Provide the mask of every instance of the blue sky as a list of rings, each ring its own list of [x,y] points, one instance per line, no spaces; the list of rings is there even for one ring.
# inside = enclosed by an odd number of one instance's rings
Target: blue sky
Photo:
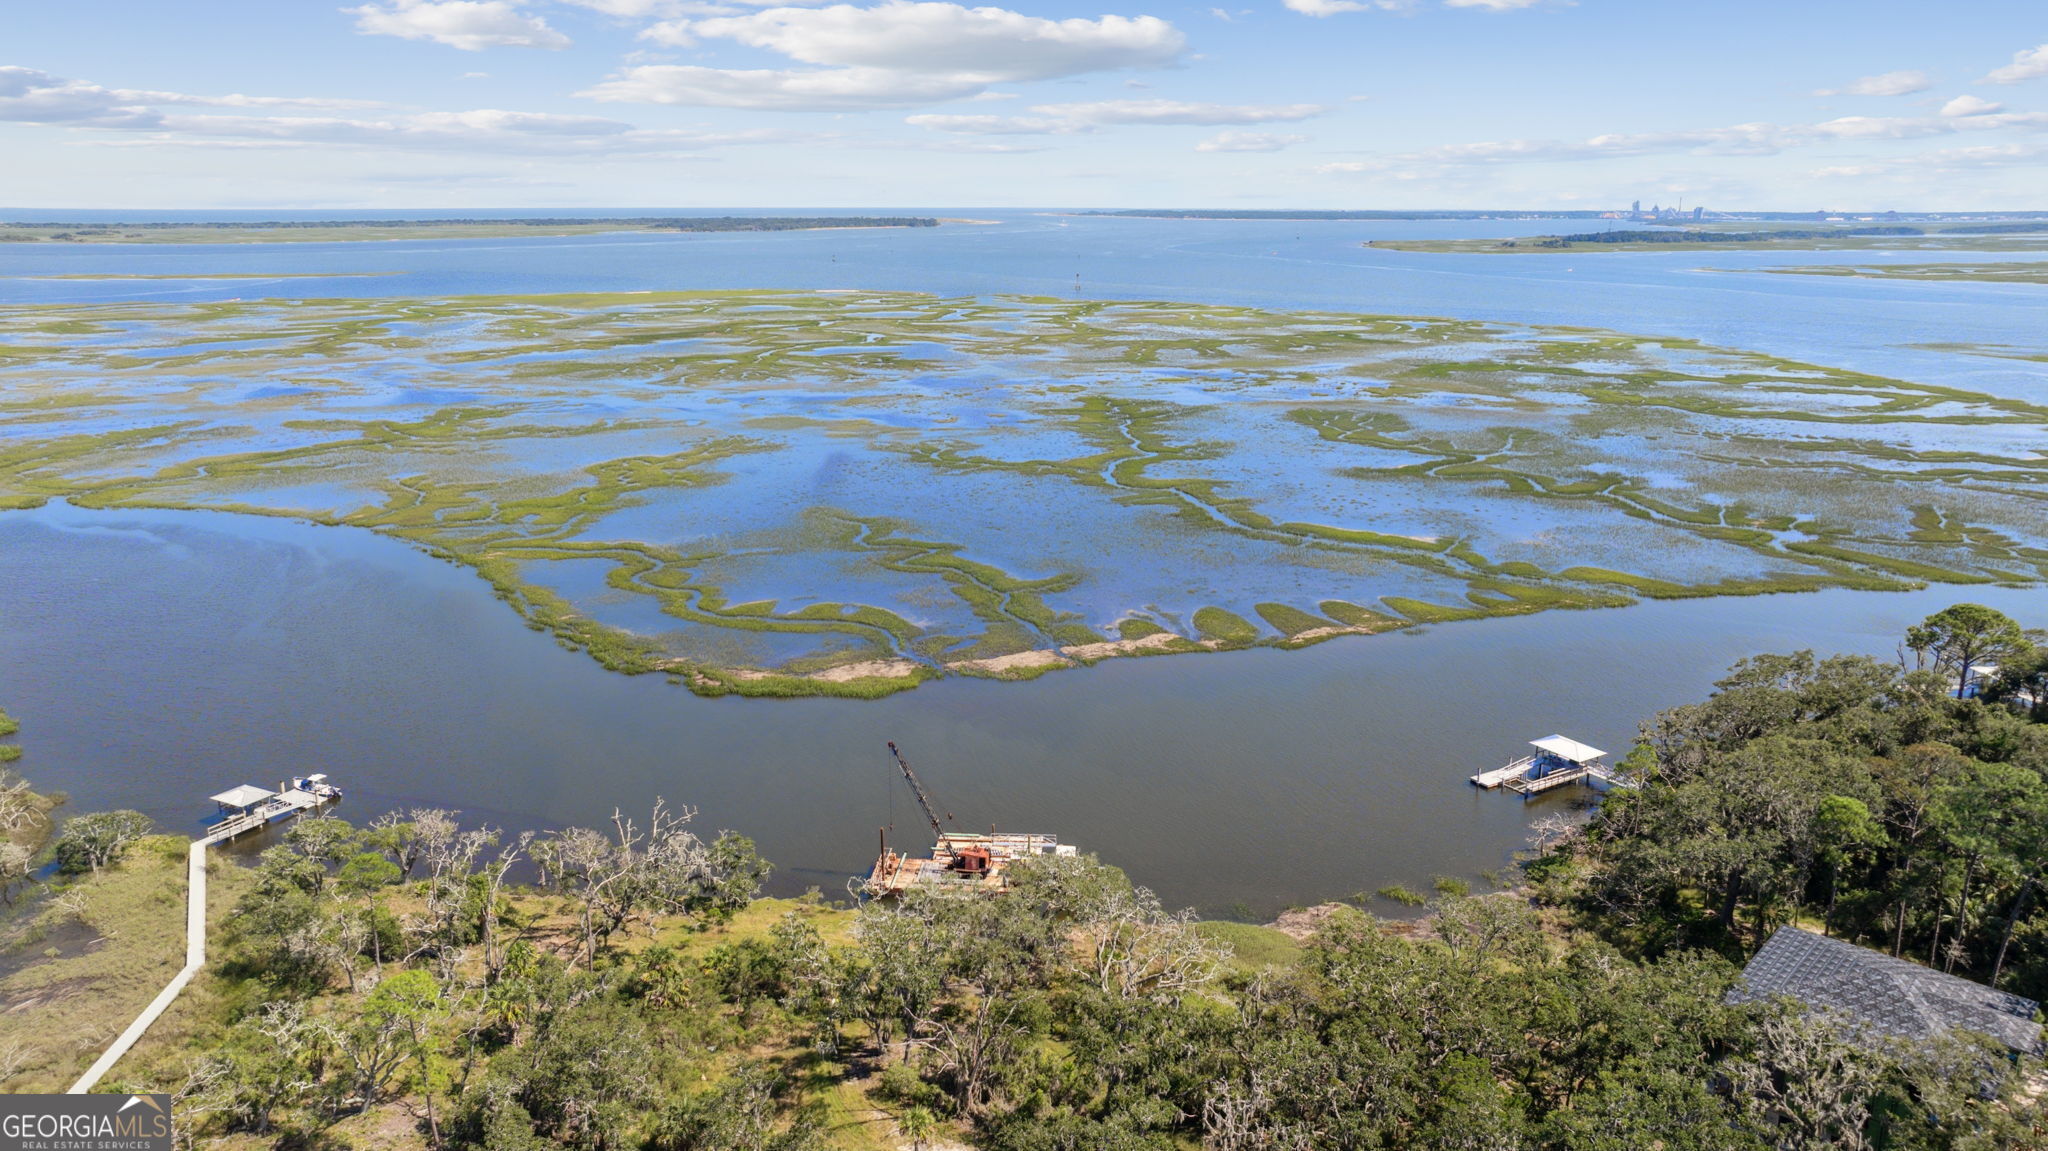
[[[1221,7],[1135,0],[977,7],[919,0],[788,5],[752,0],[202,0],[198,3],[21,0],[0,32],[0,205],[23,207],[889,206],[1612,207],[1634,200],[1728,208],[2048,208],[2048,8],[2039,1],[1680,3],[1660,0],[1266,0]]]

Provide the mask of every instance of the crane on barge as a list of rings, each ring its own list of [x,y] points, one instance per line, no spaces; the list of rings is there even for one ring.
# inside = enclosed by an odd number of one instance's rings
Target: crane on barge
[[[935,836],[942,838],[946,835],[940,818],[926,792],[897,744],[893,740],[886,743],[921,808]],[[944,821],[957,824],[957,819],[948,811]]]
[[[880,853],[866,881],[857,884],[860,893],[876,897],[896,896],[914,888],[950,891],[1001,892],[1009,887],[1008,864],[1018,859],[1033,855],[1070,856],[1077,854],[1075,846],[1059,844],[1055,835],[999,833],[993,827],[985,834],[946,829],[949,822],[957,827],[957,818],[935,805],[900,748],[893,740],[886,743],[935,836],[935,846],[927,858],[892,851],[887,842],[888,827],[881,830]]]

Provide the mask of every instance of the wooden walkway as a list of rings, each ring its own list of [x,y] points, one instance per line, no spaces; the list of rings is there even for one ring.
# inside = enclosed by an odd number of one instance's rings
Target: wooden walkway
[[[206,836],[192,842],[188,850],[187,949],[185,965],[66,1093],[83,1094],[91,1091],[175,1000],[203,966],[206,958],[207,896],[206,849],[280,819],[291,818],[318,807],[339,795],[323,796],[295,786],[283,790],[240,816],[213,825]]]
[[[90,1091],[172,1003],[205,963],[206,909],[206,849],[220,839],[210,838],[191,842],[188,852],[187,947],[185,965],[131,1024],[68,1090],[68,1094],[83,1094]]]

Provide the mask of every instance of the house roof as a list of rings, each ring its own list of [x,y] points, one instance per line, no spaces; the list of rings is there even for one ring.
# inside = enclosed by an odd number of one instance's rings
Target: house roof
[[[1988,1035],[2017,1050],[2038,1050],[2043,1029],[2032,1021],[2037,1003],[1844,941],[1786,925],[1775,932],[1745,967],[1742,980],[1728,993],[1729,1002],[1748,1002],[1784,995],[1814,1008],[1837,1010],[1881,1034],[1911,1039],[1931,1038],[1956,1028]]]
[[[1531,745],[1559,756],[1571,762],[1584,763],[1604,756],[1606,752],[1561,735],[1552,735],[1539,739],[1530,741]]]
[[[210,797],[212,801],[225,806],[236,807],[249,807],[273,796],[273,792],[253,785],[243,784]]]

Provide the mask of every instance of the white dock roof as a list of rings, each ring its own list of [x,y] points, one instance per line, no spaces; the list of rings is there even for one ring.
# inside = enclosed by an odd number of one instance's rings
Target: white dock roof
[[[1561,735],[1553,735],[1532,741],[1531,745],[1574,763],[1583,763],[1605,756],[1606,752]]]
[[[275,793],[253,785],[243,784],[210,797],[212,801],[225,806],[236,807],[249,807],[272,797]]]

